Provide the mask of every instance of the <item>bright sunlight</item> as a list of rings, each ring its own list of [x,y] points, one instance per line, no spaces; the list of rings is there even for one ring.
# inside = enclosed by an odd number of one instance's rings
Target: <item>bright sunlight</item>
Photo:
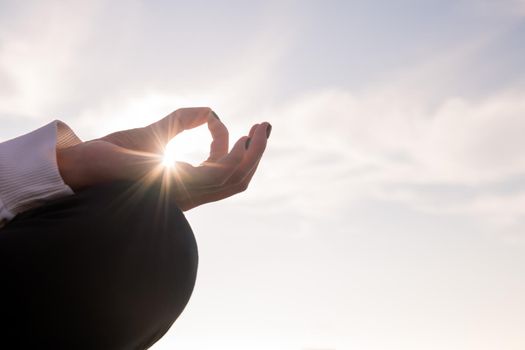
[[[166,146],[162,164],[167,167],[173,167],[177,161],[187,162],[193,165],[198,165],[207,159],[209,152],[209,148],[211,140],[211,135],[210,135],[206,125],[203,125],[194,129],[185,131],[178,135],[166,145]]]

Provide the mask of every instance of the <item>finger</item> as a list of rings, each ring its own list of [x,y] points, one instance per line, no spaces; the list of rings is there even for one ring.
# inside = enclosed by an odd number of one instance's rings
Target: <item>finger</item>
[[[241,164],[224,185],[211,188],[201,188],[200,190],[193,193],[191,205],[187,209],[206,203],[221,200],[242,192],[247,189],[249,184],[255,173],[259,164],[266,145],[265,140],[268,134],[269,123],[265,123],[262,125],[254,125],[250,131],[250,135],[255,138],[255,145],[252,151],[256,160],[254,164],[252,159],[247,159],[246,154]],[[261,149],[261,140],[265,147]],[[264,140],[260,139],[264,136]]]
[[[246,151],[246,144],[248,137],[246,136],[242,136],[235,144],[229,153],[216,162],[205,162],[200,168],[202,171],[202,175],[200,175],[200,179],[201,184],[207,187],[218,186],[224,184],[242,162]]]
[[[271,128],[270,124],[265,122],[261,124],[254,130],[253,135],[250,139],[250,142],[242,163],[228,181],[229,184],[235,184],[239,183],[244,180],[246,176],[248,176],[251,171],[254,170],[259,162],[265,150],[267,142],[267,138],[268,128]]]
[[[248,140],[247,141],[246,145],[246,149],[248,149],[251,142],[251,138],[252,138],[254,134],[256,129],[258,128],[259,124],[256,124],[252,126],[249,132]]]
[[[192,193],[191,200],[184,201],[183,205],[186,208],[182,210],[188,210],[194,207],[207,203],[221,200],[232,196],[246,190],[252,178],[256,171],[257,167],[259,163],[250,171],[250,172],[243,181],[233,184],[225,186],[216,187],[213,189],[201,189]]]
[[[247,180],[246,186],[240,185],[246,188],[257,167],[264,152],[266,145],[267,128],[270,126],[267,122],[262,125],[257,124],[253,126],[249,133],[251,136],[247,142],[249,146],[241,163],[233,174],[228,178],[227,185],[232,186],[238,185]],[[251,142],[252,139],[255,140],[252,146]],[[250,177],[246,179],[249,175]]]
[[[248,187],[260,163],[261,157],[251,169],[246,171],[243,169],[239,169],[229,180],[227,185],[237,188],[239,192],[245,191]]]
[[[209,119],[213,112],[210,107],[192,107],[188,108],[182,108],[177,110],[164,118],[164,123],[167,123],[167,126],[171,126],[175,133],[173,136],[185,130],[192,129],[206,123]]]
[[[219,166],[227,163],[229,157],[234,158],[234,149],[241,154],[240,146],[248,140],[248,137],[241,138],[236,144],[229,155],[220,160],[218,164],[209,164],[200,168],[208,168],[206,175],[208,186],[198,186],[193,188],[186,199],[181,201],[180,205],[183,210],[187,210],[206,203],[221,200],[227,198],[245,190],[248,186],[256,171],[263,153],[266,147],[266,140],[271,130],[269,123],[264,123],[260,125],[254,125],[250,131],[249,135],[253,138],[253,146],[251,145],[245,150],[240,164],[236,166],[232,166],[234,170],[229,177],[227,181],[223,183],[219,174],[210,176],[209,169],[217,169],[212,166]],[[237,164],[238,158],[236,163],[234,160],[231,164]],[[228,176],[226,172],[221,176]],[[252,154],[248,158],[248,153]]]
[[[228,153],[229,143],[229,135],[228,131],[226,127],[218,118],[215,113],[212,112],[208,118],[208,128],[210,132],[212,137],[212,141],[210,147],[210,155],[206,162],[211,162],[216,161],[223,157]]]
[[[212,114],[212,110],[208,107],[192,107],[190,108],[181,108],[169,114],[169,115],[147,127],[151,129],[161,144],[163,145],[167,144],[170,140],[182,131],[191,129],[199,126],[207,122]]]
[[[271,126],[268,122],[264,122],[259,125],[253,130],[253,134],[251,137],[252,140],[248,149],[248,156],[255,156],[263,153],[266,147],[268,137],[271,130]]]
[[[254,134],[256,129],[258,128],[260,124],[256,124],[252,126],[250,130],[248,135],[250,138],[253,137]]]

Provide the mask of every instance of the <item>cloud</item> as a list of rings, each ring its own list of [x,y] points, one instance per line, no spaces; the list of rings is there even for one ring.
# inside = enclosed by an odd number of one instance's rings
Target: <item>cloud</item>
[[[346,215],[351,204],[364,200],[379,200],[407,205],[416,210],[437,215],[463,215],[498,229],[504,228],[515,230],[522,224],[525,187],[525,139],[521,136],[525,127],[525,94],[523,74],[519,71],[512,73],[514,81],[476,89],[477,84],[488,80],[486,54],[505,41],[509,32],[501,28],[493,33],[481,33],[478,38],[427,57],[417,65],[390,74],[381,82],[375,82],[359,90],[334,86],[306,92],[267,111],[265,115],[275,126],[262,173],[256,179],[262,182],[255,190],[264,203],[270,203],[272,198],[279,198],[277,208],[292,208],[305,217],[339,218]],[[496,76],[500,68],[489,67]]]
[[[199,5],[165,4],[163,12],[154,6],[146,6],[138,1],[126,2],[125,6],[114,2],[101,1],[68,3],[53,1],[4,9],[2,18],[12,24],[0,34],[0,118],[28,119],[28,125],[36,125],[52,118],[68,120],[85,138],[97,137],[106,132],[136,126],[159,119],[176,108],[191,105],[210,105],[230,120],[244,119],[246,124],[257,119],[253,111],[264,107],[266,101],[271,98],[271,82],[276,62],[281,58],[294,31],[288,25],[289,16],[253,12],[240,17],[225,11],[216,13],[208,8],[205,12]],[[187,15],[193,11],[200,15],[199,20],[208,24],[198,26]],[[216,21],[229,19],[229,25],[217,26]],[[233,27],[243,25],[243,31],[232,31]],[[255,17],[249,24],[246,16]],[[239,134],[246,132],[238,129],[233,132]],[[276,5],[271,3],[264,6],[269,8]]]
[[[525,16],[525,1],[521,0],[516,0],[516,5],[517,13],[522,16]]]
[[[504,195],[493,189],[525,173],[524,142],[519,131],[525,130],[525,91],[518,87],[493,90],[485,95],[466,96],[458,86],[472,81],[464,73],[466,69],[477,65],[479,73],[485,66],[482,50],[504,33],[505,29],[489,30],[440,52],[429,52],[418,66],[387,73],[382,81],[358,90],[337,86],[311,89],[300,87],[286,98],[276,98],[271,94],[280,82],[279,71],[296,33],[287,30],[286,15],[267,31],[264,25],[248,27],[226,51],[214,53],[216,60],[196,55],[194,42],[178,32],[187,22],[174,21],[170,31],[163,31],[152,22],[151,9],[143,9],[138,1],[122,8],[103,1],[65,5],[59,1],[22,7],[11,17],[17,19],[1,37],[0,76],[0,117],[17,119],[17,129],[28,129],[24,120],[49,120],[51,115],[66,119],[83,138],[92,138],[115,130],[147,124],[167,114],[174,108],[187,105],[212,105],[230,121],[233,138],[242,135],[249,123],[265,118],[274,124],[272,140],[263,164],[265,171],[257,174],[256,179],[264,183],[253,190],[260,206],[278,197],[280,203],[302,210],[301,215],[339,215],[349,201],[365,198],[400,201],[424,211],[504,215],[491,202],[514,208],[503,222],[519,219],[520,191]],[[206,46],[215,37],[204,29],[191,33]],[[523,7],[523,1],[515,1],[512,10]],[[160,36],[152,44],[148,39],[154,34]],[[116,23],[112,20],[118,11],[120,21]],[[480,8],[490,6],[489,2],[482,2]],[[195,62],[189,62],[188,57],[198,57]]]
[[[525,16],[525,1],[521,0],[506,0],[502,1],[482,0],[467,0],[466,2],[475,10],[487,16],[495,17],[496,16],[500,16],[510,18],[519,18]]]
[[[268,188],[271,181],[287,184],[278,187],[290,193],[295,205],[314,215],[320,205],[337,212],[349,201],[371,198],[407,203],[416,209],[436,213],[476,214],[497,223],[512,223],[524,215],[524,180],[514,181],[525,174],[525,138],[521,135],[525,127],[525,91],[516,90],[502,91],[482,100],[470,100],[458,97],[447,98],[431,109],[421,95],[416,98],[410,91],[377,90],[358,96],[348,91],[332,89],[303,96],[276,113],[275,131],[286,130],[286,136],[273,138],[270,151],[272,174],[265,179],[268,183],[260,187]],[[511,188],[503,193],[500,189],[506,186]]]
[[[57,1],[43,3],[35,2],[31,5],[15,6],[4,14],[8,18],[2,19],[11,24],[3,32],[0,38],[0,70],[9,82],[9,89],[0,91],[0,114],[5,115],[23,115],[27,118],[47,120],[54,115],[65,96],[70,96],[73,92],[68,79],[85,53],[80,50],[82,44],[89,34],[93,17],[99,8],[100,2],[74,2],[66,4]]]

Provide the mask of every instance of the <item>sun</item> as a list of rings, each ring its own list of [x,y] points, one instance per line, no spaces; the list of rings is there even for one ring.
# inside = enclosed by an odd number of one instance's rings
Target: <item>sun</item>
[[[185,131],[179,134],[166,145],[162,162],[163,166],[170,168],[174,167],[177,161],[187,162],[193,165],[198,165],[207,159],[209,152],[211,137],[206,126],[201,126],[191,130]]]
[[[175,152],[173,148],[174,147],[169,147],[169,143],[166,147],[162,161],[162,163],[165,167],[169,167],[170,168],[174,166],[176,161]]]

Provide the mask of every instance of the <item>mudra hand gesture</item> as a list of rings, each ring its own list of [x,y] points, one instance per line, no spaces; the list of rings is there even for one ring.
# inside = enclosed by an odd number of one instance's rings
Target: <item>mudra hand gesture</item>
[[[149,126],[116,132],[101,138],[85,142],[63,149],[57,150],[57,159],[60,172],[64,180],[74,191],[98,184],[121,180],[144,181],[167,181],[168,189],[181,209],[188,210],[205,203],[223,199],[243,191],[247,188],[256,170],[265,149],[272,126],[266,122],[253,125],[247,136],[243,136],[237,141],[229,152],[229,136],[227,128],[209,107],[179,109]],[[162,166],[162,158],[166,144],[184,130],[191,129],[206,123],[212,136],[209,158],[197,167],[177,161],[173,168]]]

